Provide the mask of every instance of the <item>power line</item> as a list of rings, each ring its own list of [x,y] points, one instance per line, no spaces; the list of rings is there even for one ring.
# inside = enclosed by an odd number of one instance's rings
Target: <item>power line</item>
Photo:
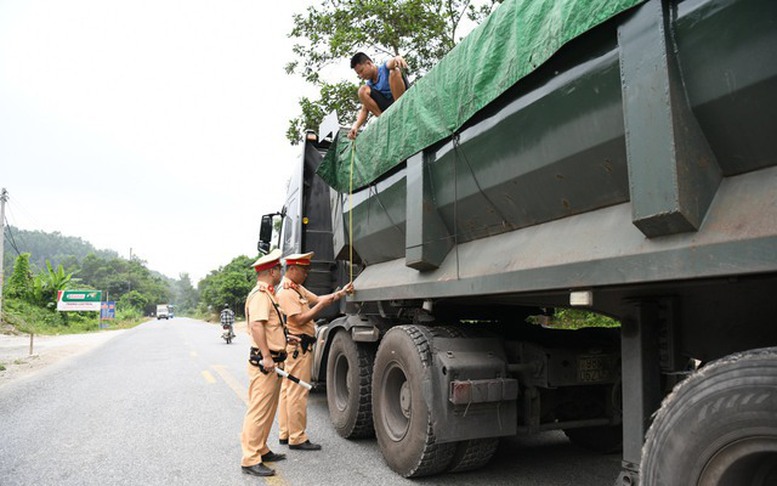
[[[17,219],[15,213],[14,209],[19,206],[19,202],[15,200],[16,204],[15,206],[10,204],[8,206],[8,210],[6,214],[6,221],[9,227],[12,226],[9,219],[8,219],[10,214],[10,219]],[[24,238],[22,234],[16,233],[23,246],[30,248],[30,246]],[[17,224],[13,225],[15,229],[19,230],[20,226]]]
[[[5,238],[9,243],[13,249],[14,249],[18,256],[21,256],[21,253],[16,243],[15,239],[11,230],[11,226],[9,222],[7,217],[4,217],[8,233],[7,237],[4,233]]]

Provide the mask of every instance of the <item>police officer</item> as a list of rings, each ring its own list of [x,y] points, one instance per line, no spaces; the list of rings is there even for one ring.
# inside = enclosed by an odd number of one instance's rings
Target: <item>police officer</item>
[[[290,255],[285,259],[286,271],[277,295],[278,303],[286,316],[289,334],[300,339],[300,343],[288,343],[287,348],[287,358],[285,370],[304,381],[310,381],[312,365],[312,347],[315,340],[315,325],[313,320],[323,309],[353,290],[351,283],[346,288],[327,295],[317,296],[301,285],[307,277],[314,252]],[[320,445],[311,442],[306,433],[308,390],[285,379],[281,385],[280,400],[278,415],[279,425],[279,438],[281,444],[288,444],[290,449],[311,451],[321,449]]]
[[[245,308],[246,322],[252,345],[248,368],[249,383],[248,392],[248,406],[241,435],[242,457],[241,464],[243,473],[258,476],[272,476],[276,472],[263,464],[285,459],[285,455],[272,452],[266,444],[278,405],[281,381],[281,377],[273,372],[275,366],[281,365],[285,353],[286,341],[283,318],[274,296],[275,288],[281,281],[280,250],[276,250],[260,258],[252,265],[257,275],[257,284],[248,295]]]

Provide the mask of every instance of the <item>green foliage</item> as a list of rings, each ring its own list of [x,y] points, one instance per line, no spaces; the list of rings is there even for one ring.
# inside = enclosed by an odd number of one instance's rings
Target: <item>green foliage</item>
[[[79,280],[73,278],[73,274],[65,272],[61,263],[54,271],[50,262],[46,259],[46,269],[42,272],[34,276],[33,281],[31,297],[29,301],[39,306],[45,307],[53,309],[56,305],[56,301],[58,292],[70,288],[71,283]]]
[[[204,314],[216,311],[222,308],[224,304],[228,304],[238,315],[242,315],[247,295],[256,283],[256,275],[251,265],[255,259],[244,256],[238,256],[227,265],[211,273],[199,283],[200,301],[200,312]]]
[[[4,297],[4,313],[7,320],[21,331],[43,333],[83,332],[98,329],[98,312],[56,312],[56,297],[59,290],[78,288],[102,290],[104,299],[117,301],[117,317],[110,327],[130,327],[138,323],[160,303],[175,303],[179,312],[196,307],[197,294],[187,274],[182,275],[180,281],[173,280],[148,269],[143,261],[136,257],[126,260],[118,257],[115,251],[95,251],[93,246],[78,238],[65,237],[58,233],[30,232],[9,228],[15,236],[15,250],[25,252],[16,258],[10,278],[5,280]],[[177,303],[172,298],[181,299]]]
[[[294,15],[294,26],[289,36],[297,40],[293,48],[295,59],[286,65],[287,73],[300,75],[307,81],[321,88],[321,98],[315,101],[304,98],[299,102],[304,114],[290,121],[287,137],[293,144],[300,140],[305,128],[317,128],[324,114],[336,108],[341,117],[340,124],[351,124],[355,118],[355,88],[347,95],[321,80],[321,70],[336,61],[348,60],[357,51],[367,52],[377,63],[384,56],[402,55],[408,63],[411,73],[421,77],[460,40],[459,30],[465,18],[479,24],[502,0],[325,0],[319,4],[309,7],[305,13]],[[342,88],[353,83],[340,82]]]
[[[15,298],[11,298],[4,301],[3,306],[3,314],[4,321],[12,325],[19,331],[29,333],[40,333],[47,329],[53,329],[62,328],[64,324],[61,314],[49,309],[42,308],[22,299]]]
[[[33,290],[33,276],[30,267],[30,253],[22,253],[16,259],[13,266],[13,272],[10,277],[6,282],[3,290],[5,299],[29,299]]]
[[[45,308],[20,299],[9,299],[3,303],[4,321],[12,325],[21,332],[39,334],[62,334],[88,332],[98,330],[98,316],[96,312],[58,312],[52,308]]]
[[[619,321],[595,312],[577,309],[561,308],[556,308],[552,316],[530,316],[529,322],[551,328],[560,329],[577,329],[589,327],[620,327]]]
[[[6,270],[12,268],[15,251],[31,253],[30,265],[34,272],[45,268],[45,261],[49,260],[54,267],[62,264],[66,271],[72,272],[74,263],[93,253],[103,258],[118,258],[118,253],[111,250],[97,250],[94,246],[80,238],[65,236],[58,232],[48,233],[41,231],[31,231],[19,229],[9,225],[6,229],[18,248],[13,248],[9,242],[5,244],[4,262]]]
[[[145,309],[151,304],[147,296],[136,290],[131,290],[120,297],[117,302],[117,309],[125,309],[129,312],[142,314]]]
[[[106,291],[106,300],[121,301],[123,296],[134,291],[142,295],[145,302],[141,310],[149,314],[157,303],[170,303],[171,291],[169,282],[162,276],[153,274],[150,270],[145,267],[145,262],[136,257],[126,260],[118,258],[105,259],[91,253],[84,258],[77,273],[81,279],[95,288]],[[130,299],[136,305],[138,301],[137,296]]]
[[[179,275],[179,280],[172,282],[171,289],[172,295],[171,302],[175,303],[176,307],[175,311],[177,315],[182,315],[193,312],[196,309],[199,297],[197,290],[194,287],[188,273],[183,273]]]
[[[347,81],[343,81],[335,84],[331,84],[323,82],[320,85],[320,98],[315,101],[303,96],[298,102],[303,113],[290,121],[286,135],[292,144],[297,144],[301,139],[301,135],[308,129],[317,129],[324,116],[332,111],[337,110],[338,114],[343,113],[347,117],[356,112],[359,107],[357,94],[358,84]]]

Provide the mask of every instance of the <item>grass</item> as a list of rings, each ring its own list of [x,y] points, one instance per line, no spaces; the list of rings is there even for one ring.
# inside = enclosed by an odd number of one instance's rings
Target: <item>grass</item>
[[[100,331],[100,327],[97,312],[58,312],[52,309],[40,308],[18,300],[9,299],[8,305],[4,307],[3,321],[11,326],[11,332],[17,332],[29,334],[49,335],[77,334]],[[124,313],[118,313],[116,320],[103,321],[104,329],[128,329],[134,327],[148,319],[136,311],[132,310]]]

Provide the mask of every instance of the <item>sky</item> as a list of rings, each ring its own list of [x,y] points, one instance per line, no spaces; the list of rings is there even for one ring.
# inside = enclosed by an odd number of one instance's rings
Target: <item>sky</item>
[[[301,151],[285,139],[289,119],[298,115],[298,98],[315,94],[300,78],[286,75],[284,65],[292,59],[290,33],[293,13],[302,13],[312,0],[277,2],[251,0],[0,0],[0,187],[7,188],[6,220],[15,227],[80,237],[100,249],[113,249],[126,259],[131,254],[145,261],[149,268],[175,279],[187,272],[194,283],[240,255],[255,256],[261,215],[281,209],[288,179]]]

